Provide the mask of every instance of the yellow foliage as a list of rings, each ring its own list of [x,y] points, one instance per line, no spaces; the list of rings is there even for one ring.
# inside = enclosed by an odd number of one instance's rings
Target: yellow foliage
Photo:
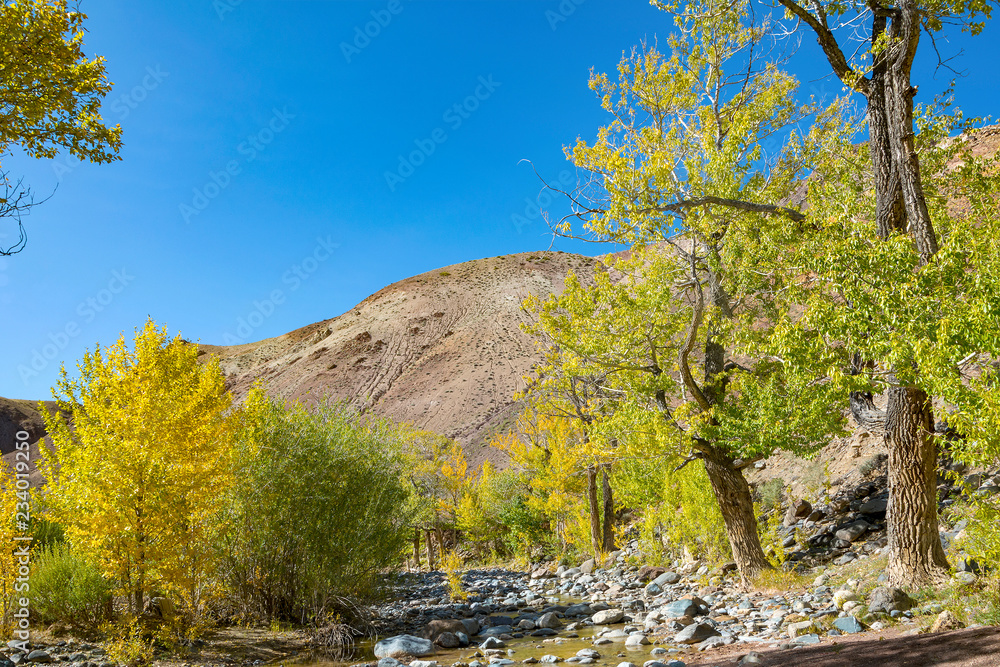
[[[78,366],[80,377],[71,379],[64,368],[54,396],[71,420],[42,408],[55,448],[43,455],[42,469],[48,480],[47,499],[55,519],[65,526],[67,539],[78,552],[88,555],[131,599],[134,613],[142,612],[143,595],[155,585],[180,598],[197,616],[210,596],[215,564],[214,538],[221,501],[233,478],[231,455],[231,397],[226,391],[222,374],[215,360],[200,364],[197,347],[178,338],[168,339],[166,330],[149,321],[136,333],[133,349],[128,349],[123,335],[112,347],[88,351]]]
[[[462,587],[463,562],[460,556],[454,551],[451,551],[442,556],[440,565],[446,576],[446,581],[449,591],[450,596],[453,601],[464,601],[468,598],[468,594]]]

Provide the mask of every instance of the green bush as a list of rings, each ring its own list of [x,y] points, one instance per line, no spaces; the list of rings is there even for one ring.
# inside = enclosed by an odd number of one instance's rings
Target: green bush
[[[530,507],[528,500],[530,492],[526,473],[512,469],[497,471],[487,464],[480,470],[478,478],[467,486],[467,491],[459,504],[457,522],[467,540],[472,542],[481,557],[487,553],[493,553],[502,557],[519,556],[530,557],[534,546],[543,540],[547,527],[544,517]]]
[[[778,509],[781,507],[786,485],[785,481],[780,478],[773,478],[765,481],[757,487],[757,492],[761,508],[766,511]]]
[[[730,549],[721,513],[703,465],[699,462],[689,464],[674,473],[675,463],[654,459],[634,459],[619,465],[614,479],[622,503],[629,507],[641,508],[640,540],[644,553],[652,560],[664,562],[689,556],[720,562],[729,558]]]
[[[249,620],[321,621],[332,613],[349,612],[355,603],[373,597],[384,571],[398,564],[412,531],[401,434],[390,422],[362,417],[344,405],[326,405],[311,413],[301,407],[287,408],[258,394],[248,402],[247,422],[240,439],[237,461],[241,462],[229,502],[230,510],[223,545],[228,563],[227,583],[236,616]]]
[[[31,600],[32,612],[37,620],[43,623],[63,622],[81,628],[95,628],[110,618],[112,613],[112,584],[103,577],[96,567],[77,554],[65,543],[56,543],[35,552],[31,575]]]

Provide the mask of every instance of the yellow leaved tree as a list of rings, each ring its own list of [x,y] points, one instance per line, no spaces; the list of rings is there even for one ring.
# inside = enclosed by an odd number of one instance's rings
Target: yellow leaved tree
[[[199,364],[198,350],[149,320],[135,335],[133,347],[128,347],[123,335],[113,346],[88,351],[78,366],[80,376],[71,378],[64,367],[53,395],[68,417],[42,409],[55,448],[45,453],[41,468],[47,479],[46,503],[56,520],[63,524],[72,547],[90,557],[130,600],[133,613],[141,613],[147,593],[162,592],[180,599],[195,617],[202,613],[210,591],[215,563],[213,544],[221,500],[232,481],[231,399],[216,361]]]

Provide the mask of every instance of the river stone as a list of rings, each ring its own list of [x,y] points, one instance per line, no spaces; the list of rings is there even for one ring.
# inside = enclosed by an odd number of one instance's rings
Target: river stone
[[[542,663],[557,663],[563,660],[561,657],[549,654],[543,656],[538,660]]]
[[[454,633],[446,631],[439,634],[435,641],[436,644],[447,649],[459,648],[461,645],[461,641],[458,636]]]
[[[468,636],[473,636],[479,633],[481,627],[479,621],[474,618],[468,618],[466,619],[461,619],[460,621],[464,627],[463,630]]]
[[[26,657],[26,661],[37,663],[49,663],[53,661],[52,656],[48,652],[41,650],[32,650]]]
[[[820,643],[820,639],[819,635],[814,633],[799,636],[792,640],[792,643],[798,645],[810,645]]]
[[[394,658],[388,657],[379,660],[376,667],[399,667],[404,664]]]
[[[596,561],[592,558],[585,561],[581,564],[579,568],[581,572],[588,575],[593,573],[596,566]]]
[[[833,623],[834,627],[844,634],[853,634],[863,632],[864,626],[853,616],[847,616],[836,619]]]
[[[641,632],[629,634],[625,641],[625,646],[642,646],[649,645],[650,643],[649,639]]]
[[[586,648],[579,650],[576,654],[576,656],[581,658],[600,659],[602,655],[597,651],[590,648]]]
[[[409,663],[409,667],[439,667],[439,663],[436,661],[414,660]]]
[[[665,618],[671,618],[694,617],[700,615],[701,610],[697,604],[693,600],[687,599],[681,599],[669,603],[663,606],[660,610],[661,615]]]
[[[898,588],[884,587],[880,587],[873,590],[868,597],[868,608],[870,613],[876,613],[880,612],[888,614],[894,609],[901,611],[905,611],[909,609],[913,606],[913,601],[905,592]]]
[[[663,592],[661,586],[654,582],[651,582],[645,586],[644,591],[649,595],[657,595]]]
[[[721,634],[711,625],[707,623],[693,623],[679,632],[674,639],[675,643],[686,644],[694,644],[699,643],[710,637],[717,636]]]
[[[541,628],[531,631],[530,636],[535,637],[547,637],[558,636],[559,632],[555,629],[549,628]]]
[[[631,662],[620,662],[617,667],[636,667],[638,666]]]
[[[580,603],[582,604],[575,604],[570,606],[565,610],[564,615],[569,617],[582,616],[588,616],[593,614],[594,612],[589,605]]]
[[[506,644],[501,640],[496,637],[488,637],[479,647],[484,650],[495,649],[502,649],[506,647]]]
[[[499,637],[505,634],[509,635],[514,631],[510,625],[498,625],[483,629],[478,634],[483,637]]]
[[[450,633],[463,632],[467,631],[467,627],[462,621],[449,619],[445,620],[439,619],[431,621],[425,625],[421,633],[421,637],[434,641],[443,633]]]
[[[395,657],[403,655],[409,655],[417,658],[435,654],[435,645],[430,640],[410,635],[399,635],[378,641],[374,648],[374,653],[377,658]]]
[[[555,612],[548,612],[539,617],[535,623],[538,628],[556,629],[562,626],[562,624]]]
[[[653,580],[657,577],[666,572],[665,568],[657,566],[643,565],[639,570],[636,576],[639,582],[645,582]]]
[[[661,574],[652,581],[659,586],[670,585],[674,584],[680,581],[680,577],[677,573],[670,571]]]
[[[610,609],[598,612],[592,616],[592,623],[595,625],[611,624],[621,622],[624,616],[624,612],[620,609]]]

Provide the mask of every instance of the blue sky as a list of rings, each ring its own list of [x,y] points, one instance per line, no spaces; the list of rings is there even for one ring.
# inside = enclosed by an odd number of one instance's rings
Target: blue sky
[[[88,19],[87,53],[105,55],[115,88],[106,101],[105,118],[125,129],[122,159],[111,166],[5,157],[2,164],[50,199],[25,219],[30,236],[26,251],[0,261],[0,397],[47,399],[62,361],[70,368],[86,349],[112,342],[150,317],[189,338],[211,344],[257,340],[338,315],[383,286],[411,275],[476,258],[549,248],[552,241],[543,222],[531,209],[540,187],[527,159],[550,181],[571,177],[561,147],[581,136],[589,139],[606,120],[587,84],[588,70],[613,71],[625,49],[670,33],[671,19],[642,0],[341,0],[180,0],[164,3],[82,0]],[[995,110],[1000,31],[990,25],[980,38],[957,37],[940,47],[945,54],[967,52],[953,64],[968,75],[959,82],[959,104],[971,114],[990,114]],[[840,91],[808,37],[791,64],[809,91],[833,95]],[[926,101],[952,77],[943,71],[935,78],[919,76],[920,99]],[[601,249],[558,241],[553,248],[597,254]],[[926,72],[934,60],[926,42],[919,66]]]

